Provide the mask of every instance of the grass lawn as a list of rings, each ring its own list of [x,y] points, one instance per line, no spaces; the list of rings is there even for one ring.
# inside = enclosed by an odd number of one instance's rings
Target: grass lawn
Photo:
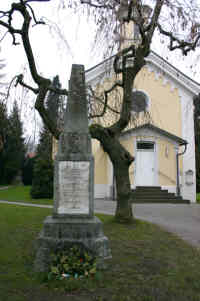
[[[10,186],[9,188],[4,190],[0,190],[0,200],[15,201],[15,202],[19,201],[28,203],[43,204],[48,205],[52,205],[53,203],[54,202],[50,199],[32,199],[30,195],[30,192],[31,186]]]
[[[160,229],[159,227],[146,222],[138,221],[132,225],[121,225],[114,223],[112,216],[98,215],[104,224],[104,232],[109,237],[113,257],[108,262],[108,267],[106,271],[101,272],[101,277],[97,280],[75,280],[70,284],[69,280],[63,280],[58,283],[54,282],[47,283],[42,282],[35,278],[32,272],[32,267],[34,256],[34,240],[41,228],[43,219],[51,213],[51,209],[23,207],[23,206],[0,204],[0,301],[99,301],[200,301],[200,252],[175,236]]]
[[[200,193],[197,193],[196,198],[197,202],[200,203]]]

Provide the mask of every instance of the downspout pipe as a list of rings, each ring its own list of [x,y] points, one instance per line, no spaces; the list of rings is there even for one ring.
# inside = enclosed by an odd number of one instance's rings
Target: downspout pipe
[[[115,194],[116,196],[115,189],[115,181],[114,168],[113,171],[113,179],[112,192],[112,199],[114,202],[115,198]]]
[[[179,157],[183,155],[183,153],[184,155],[187,149],[187,144],[188,143],[184,144],[184,148],[185,147],[183,151],[180,153],[177,152],[176,157],[176,163],[177,169],[176,167],[177,172],[177,176],[176,177],[177,181],[176,190],[176,194],[179,198],[180,196],[180,188],[179,173]]]

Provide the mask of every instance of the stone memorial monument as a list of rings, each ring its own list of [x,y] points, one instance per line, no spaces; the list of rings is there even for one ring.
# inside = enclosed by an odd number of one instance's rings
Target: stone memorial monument
[[[60,136],[58,148],[58,153],[55,160],[54,179],[54,204],[53,215],[47,217],[44,221],[43,228],[37,240],[37,252],[34,267],[36,272],[43,272],[48,270],[51,254],[59,249],[66,249],[72,246],[77,245],[89,251],[96,257],[99,267],[103,266],[104,260],[111,257],[111,252],[108,243],[108,239],[104,236],[101,222],[98,218],[94,216],[94,162],[91,150],[91,139],[88,127],[88,107],[85,88],[85,75],[84,66],[80,65],[72,65],[71,77],[69,83],[69,90],[67,106],[65,114],[64,129]]]

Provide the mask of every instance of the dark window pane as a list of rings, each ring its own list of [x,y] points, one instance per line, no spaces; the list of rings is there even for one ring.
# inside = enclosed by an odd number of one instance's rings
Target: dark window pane
[[[154,148],[154,143],[152,142],[137,142],[137,150],[153,150]]]

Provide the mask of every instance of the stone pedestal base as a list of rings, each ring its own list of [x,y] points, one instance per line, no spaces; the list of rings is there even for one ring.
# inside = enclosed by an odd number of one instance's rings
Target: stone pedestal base
[[[111,258],[111,252],[109,246],[107,237],[103,235],[102,225],[101,221],[97,217],[89,218],[56,218],[49,216],[45,219],[43,228],[36,242],[37,244],[37,250],[36,257],[34,265],[34,270],[37,272],[44,272],[48,270],[50,261],[50,255],[58,249],[68,248],[72,246],[77,245],[86,249],[94,255],[97,259],[97,263],[99,268],[103,268],[104,264],[104,259]]]

